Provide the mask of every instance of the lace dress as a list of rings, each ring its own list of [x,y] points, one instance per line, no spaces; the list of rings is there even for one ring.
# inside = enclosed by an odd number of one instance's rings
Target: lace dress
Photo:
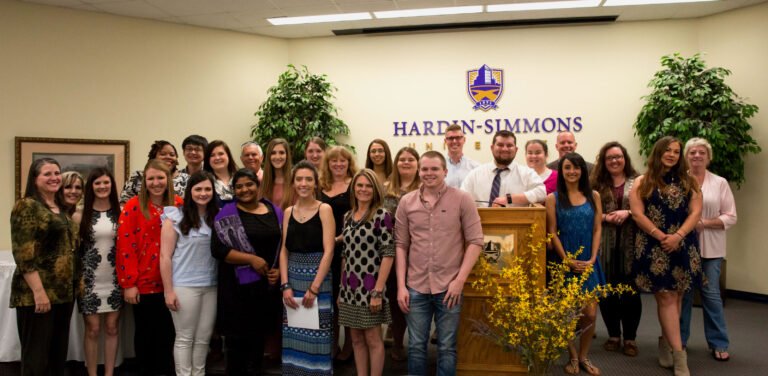
[[[94,211],[91,226],[90,239],[82,244],[82,274],[80,286],[80,293],[77,301],[80,312],[84,314],[92,314],[116,311],[122,307],[122,293],[117,282],[115,253],[116,255],[115,241],[116,225],[119,213],[104,212]]]

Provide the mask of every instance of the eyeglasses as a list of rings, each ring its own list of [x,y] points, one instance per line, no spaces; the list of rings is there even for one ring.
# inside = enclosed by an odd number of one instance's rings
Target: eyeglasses
[[[620,155],[616,155],[614,156],[607,156],[604,158],[608,161],[614,161],[623,160],[624,158],[624,156]]]
[[[184,151],[187,152],[191,153],[192,152],[201,153],[203,152],[203,148],[198,146],[188,146],[184,148]]]
[[[461,140],[465,137],[463,136],[450,136],[452,137],[447,137],[445,138],[446,142],[460,141]]]

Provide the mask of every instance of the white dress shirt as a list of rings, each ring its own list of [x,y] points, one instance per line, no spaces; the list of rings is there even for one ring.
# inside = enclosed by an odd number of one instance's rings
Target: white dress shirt
[[[463,155],[457,164],[453,162],[448,155],[446,155],[447,165],[447,176],[445,182],[447,185],[455,188],[460,189],[462,182],[469,173],[471,171],[481,164]]]
[[[504,197],[507,193],[512,194],[524,193],[529,203],[535,203],[544,201],[546,197],[546,190],[542,180],[534,170],[530,168],[512,163],[508,166],[509,170],[501,172],[501,183],[499,193],[499,197]],[[493,181],[496,174],[496,165],[492,161],[491,163],[483,164],[471,171],[466,177],[461,185],[461,189],[471,194],[478,207],[487,207]]]

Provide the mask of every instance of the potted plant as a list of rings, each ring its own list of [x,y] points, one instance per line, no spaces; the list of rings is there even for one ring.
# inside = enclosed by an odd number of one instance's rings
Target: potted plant
[[[713,159],[709,168],[715,173],[740,186],[744,181],[744,157],[749,153],[759,153],[761,149],[753,138],[748,133],[752,128],[748,121],[759,110],[756,105],[748,104],[741,98],[725,83],[725,78],[732,73],[721,67],[707,68],[699,53],[687,59],[676,53],[662,57],[661,63],[664,68],[656,73],[648,86],[653,89],[650,94],[642,98],[648,101],[641,110],[634,125],[635,133],[640,139],[640,154],[647,157],[656,141],[665,135],[671,135],[685,141],[693,137],[701,137],[708,140],[716,152],[717,158]]]
[[[544,239],[534,239],[535,225],[527,233],[528,245],[519,255],[511,256],[512,252],[502,249],[509,246],[502,244],[501,254],[506,255],[505,266],[499,272],[493,262],[481,257],[474,270],[477,279],[471,284],[475,289],[491,297],[487,309],[487,321],[473,320],[475,334],[491,339],[506,350],[518,352],[527,368],[529,376],[550,375],[552,364],[559,359],[571,340],[581,332],[576,330],[584,306],[610,294],[635,293],[630,287],[625,285],[603,285],[589,291],[582,288],[592,272],[591,268],[580,274],[571,274],[568,261],[575,258],[581,250],[573,254],[567,253],[568,258],[562,262],[549,264],[550,280],[545,288],[537,284],[542,271],[533,255],[544,251]]]
[[[251,127],[251,137],[261,145],[266,145],[271,139],[280,137],[286,139],[290,144],[294,162],[303,159],[305,147],[309,139],[316,136],[321,138],[331,145],[339,144],[336,136],[349,134],[349,127],[337,117],[339,111],[331,101],[334,97],[332,92],[337,90],[328,80],[326,75],[311,74],[305,65],[300,71],[293,65],[288,65],[289,69],[279,76],[277,85],[268,89],[269,96],[259,107],[255,114],[258,118],[258,122]],[[353,150],[352,146],[344,145]]]

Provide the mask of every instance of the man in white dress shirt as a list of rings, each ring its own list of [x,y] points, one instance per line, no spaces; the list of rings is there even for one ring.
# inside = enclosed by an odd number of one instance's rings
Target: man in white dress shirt
[[[459,189],[463,181],[470,171],[479,166],[479,163],[463,155],[463,147],[465,143],[465,136],[460,125],[456,124],[452,124],[446,128],[445,135],[445,143],[448,149],[446,158],[447,160],[447,176],[445,182],[449,186]]]
[[[494,135],[491,147],[494,162],[483,164],[469,173],[462,183],[461,189],[472,195],[478,207],[524,206],[530,204],[544,201],[546,194],[545,186],[535,171],[530,168],[512,163],[517,151],[515,135],[511,131],[501,130]]]

